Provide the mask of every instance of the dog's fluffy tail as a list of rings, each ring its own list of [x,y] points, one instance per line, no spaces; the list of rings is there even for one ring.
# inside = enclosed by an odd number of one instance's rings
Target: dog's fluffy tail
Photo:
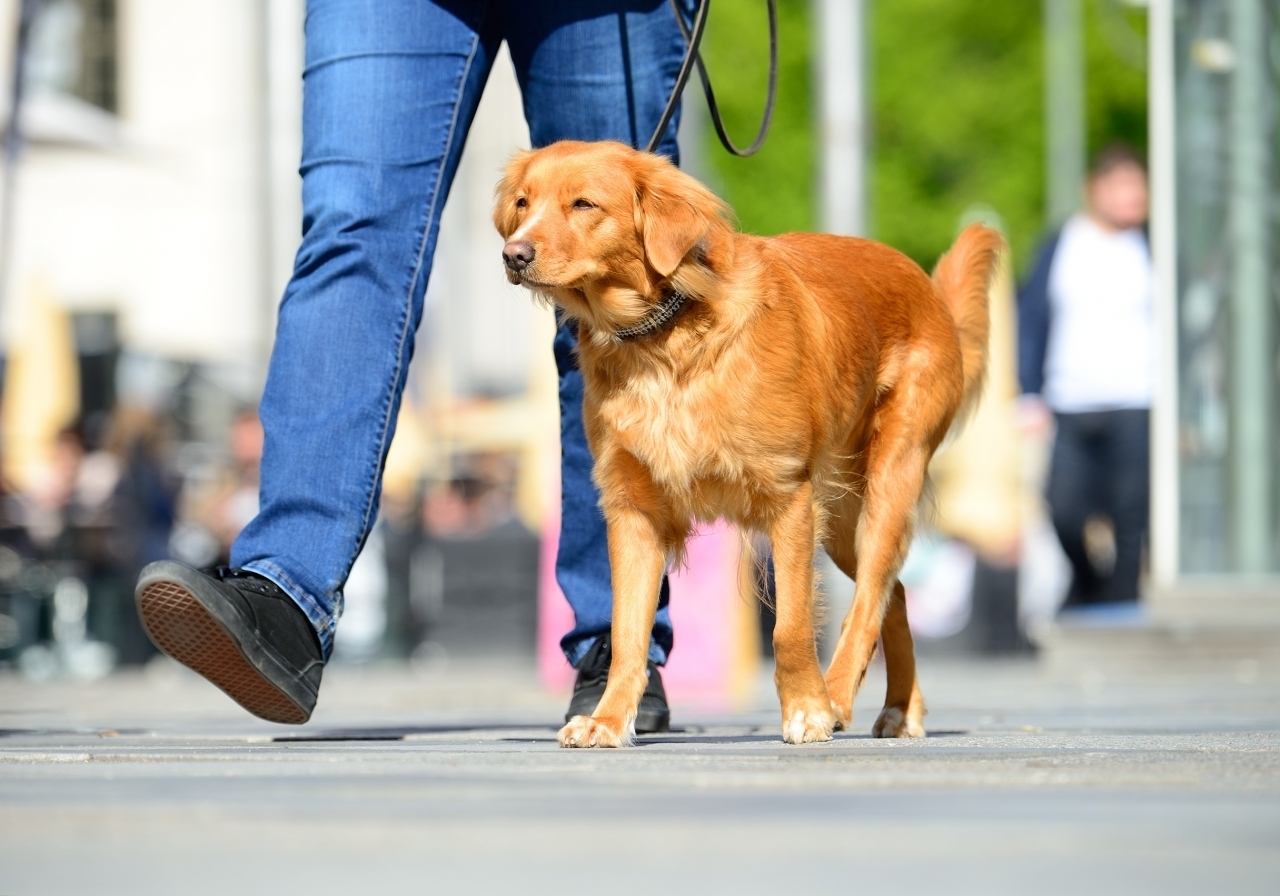
[[[982,392],[987,366],[989,324],[988,293],[1006,244],[1003,237],[998,231],[980,224],[971,224],[963,230],[951,248],[939,260],[933,273],[933,280],[950,311],[956,325],[962,354],[963,376],[963,396],[956,419],[961,421],[973,408]]]

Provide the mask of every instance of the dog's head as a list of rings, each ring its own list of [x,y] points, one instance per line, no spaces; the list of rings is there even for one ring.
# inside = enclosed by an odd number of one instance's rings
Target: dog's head
[[[660,300],[665,283],[679,284],[682,266],[701,262],[709,240],[727,229],[724,204],[697,181],[681,172],[665,159],[613,142],[589,143],[563,141],[540,150],[522,152],[514,156],[496,190],[495,225],[506,241],[503,257],[508,279],[554,301],[566,312],[605,334],[642,320]]]

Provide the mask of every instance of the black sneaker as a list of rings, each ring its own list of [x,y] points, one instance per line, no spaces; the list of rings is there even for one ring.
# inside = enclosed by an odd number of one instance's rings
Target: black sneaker
[[[572,698],[565,719],[566,723],[576,716],[589,716],[594,712],[605,690],[611,661],[610,637],[606,635],[599,638],[584,656],[579,665]],[[657,733],[669,730],[670,714],[664,687],[658,667],[651,660],[648,664],[648,683],[640,701],[634,727],[637,734]]]
[[[223,566],[206,573],[170,560],[151,563],[141,573],[134,595],[145,632],[161,651],[205,677],[251,713],[269,721],[298,725],[308,720],[315,705],[324,664],[319,638],[307,616],[291,597],[270,580],[248,571]]]

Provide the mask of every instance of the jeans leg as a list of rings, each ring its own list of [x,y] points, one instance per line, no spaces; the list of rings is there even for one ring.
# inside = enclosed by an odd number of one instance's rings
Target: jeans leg
[[[342,605],[342,587],[376,517],[383,466],[394,429],[444,201],[501,35],[487,5],[476,0],[309,0],[307,12],[303,120],[303,239],[280,307],[277,334],[260,411],[266,435],[262,467],[260,512],[234,543],[231,561],[273,579],[297,601],[316,627],[327,658]]]
[[[1102,597],[1109,602],[1131,602],[1138,600],[1138,582],[1141,570],[1142,552],[1147,533],[1149,512],[1149,412],[1144,409],[1108,411],[1108,509],[1114,526],[1116,554],[1114,570],[1105,585]]]
[[[522,89],[525,113],[535,148],[561,139],[615,140],[635,146],[647,143],[674,85],[685,46],[667,0],[612,0],[546,0],[538,2],[503,2],[503,27]],[[560,642],[570,663],[576,665],[598,637],[610,631],[612,592],[604,522],[591,472],[592,462],[582,424],[582,379],[576,365],[574,333],[562,326],[554,343],[560,378],[562,458],[562,527],[556,570],[557,580],[575,614],[575,628]],[[655,663],[665,663],[673,641],[668,608],[669,586],[664,576],[649,654]],[[676,142],[677,114],[657,151],[678,162]]]
[[[1099,483],[1106,473],[1099,462],[1091,425],[1093,414],[1057,414],[1057,425],[1046,495],[1054,528],[1073,569],[1073,579],[1066,605],[1088,604],[1096,601],[1101,581],[1089,558],[1085,547],[1084,532],[1085,523],[1090,516],[1105,509],[1105,505],[1096,498]]]

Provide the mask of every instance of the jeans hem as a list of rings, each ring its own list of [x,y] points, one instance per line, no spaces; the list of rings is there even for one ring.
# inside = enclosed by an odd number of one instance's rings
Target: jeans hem
[[[242,567],[269,579],[288,594],[306,615],[316,631],[321,644],[323,658],[326,663],[332,654],[334,633],[336,621],[331,613],[307,592],[294,583],[287,573],[279,567],[267,561],[254,561]]]
[[[576,669],[586,654],[601,636],[597,635],[587,636],[578,641],[571,648],[562,648],[569,664]],[[665,666],[668,659],[667,652],[657,643],[656,639],[651,639],[648,652],[648,659],[659,667]]]

